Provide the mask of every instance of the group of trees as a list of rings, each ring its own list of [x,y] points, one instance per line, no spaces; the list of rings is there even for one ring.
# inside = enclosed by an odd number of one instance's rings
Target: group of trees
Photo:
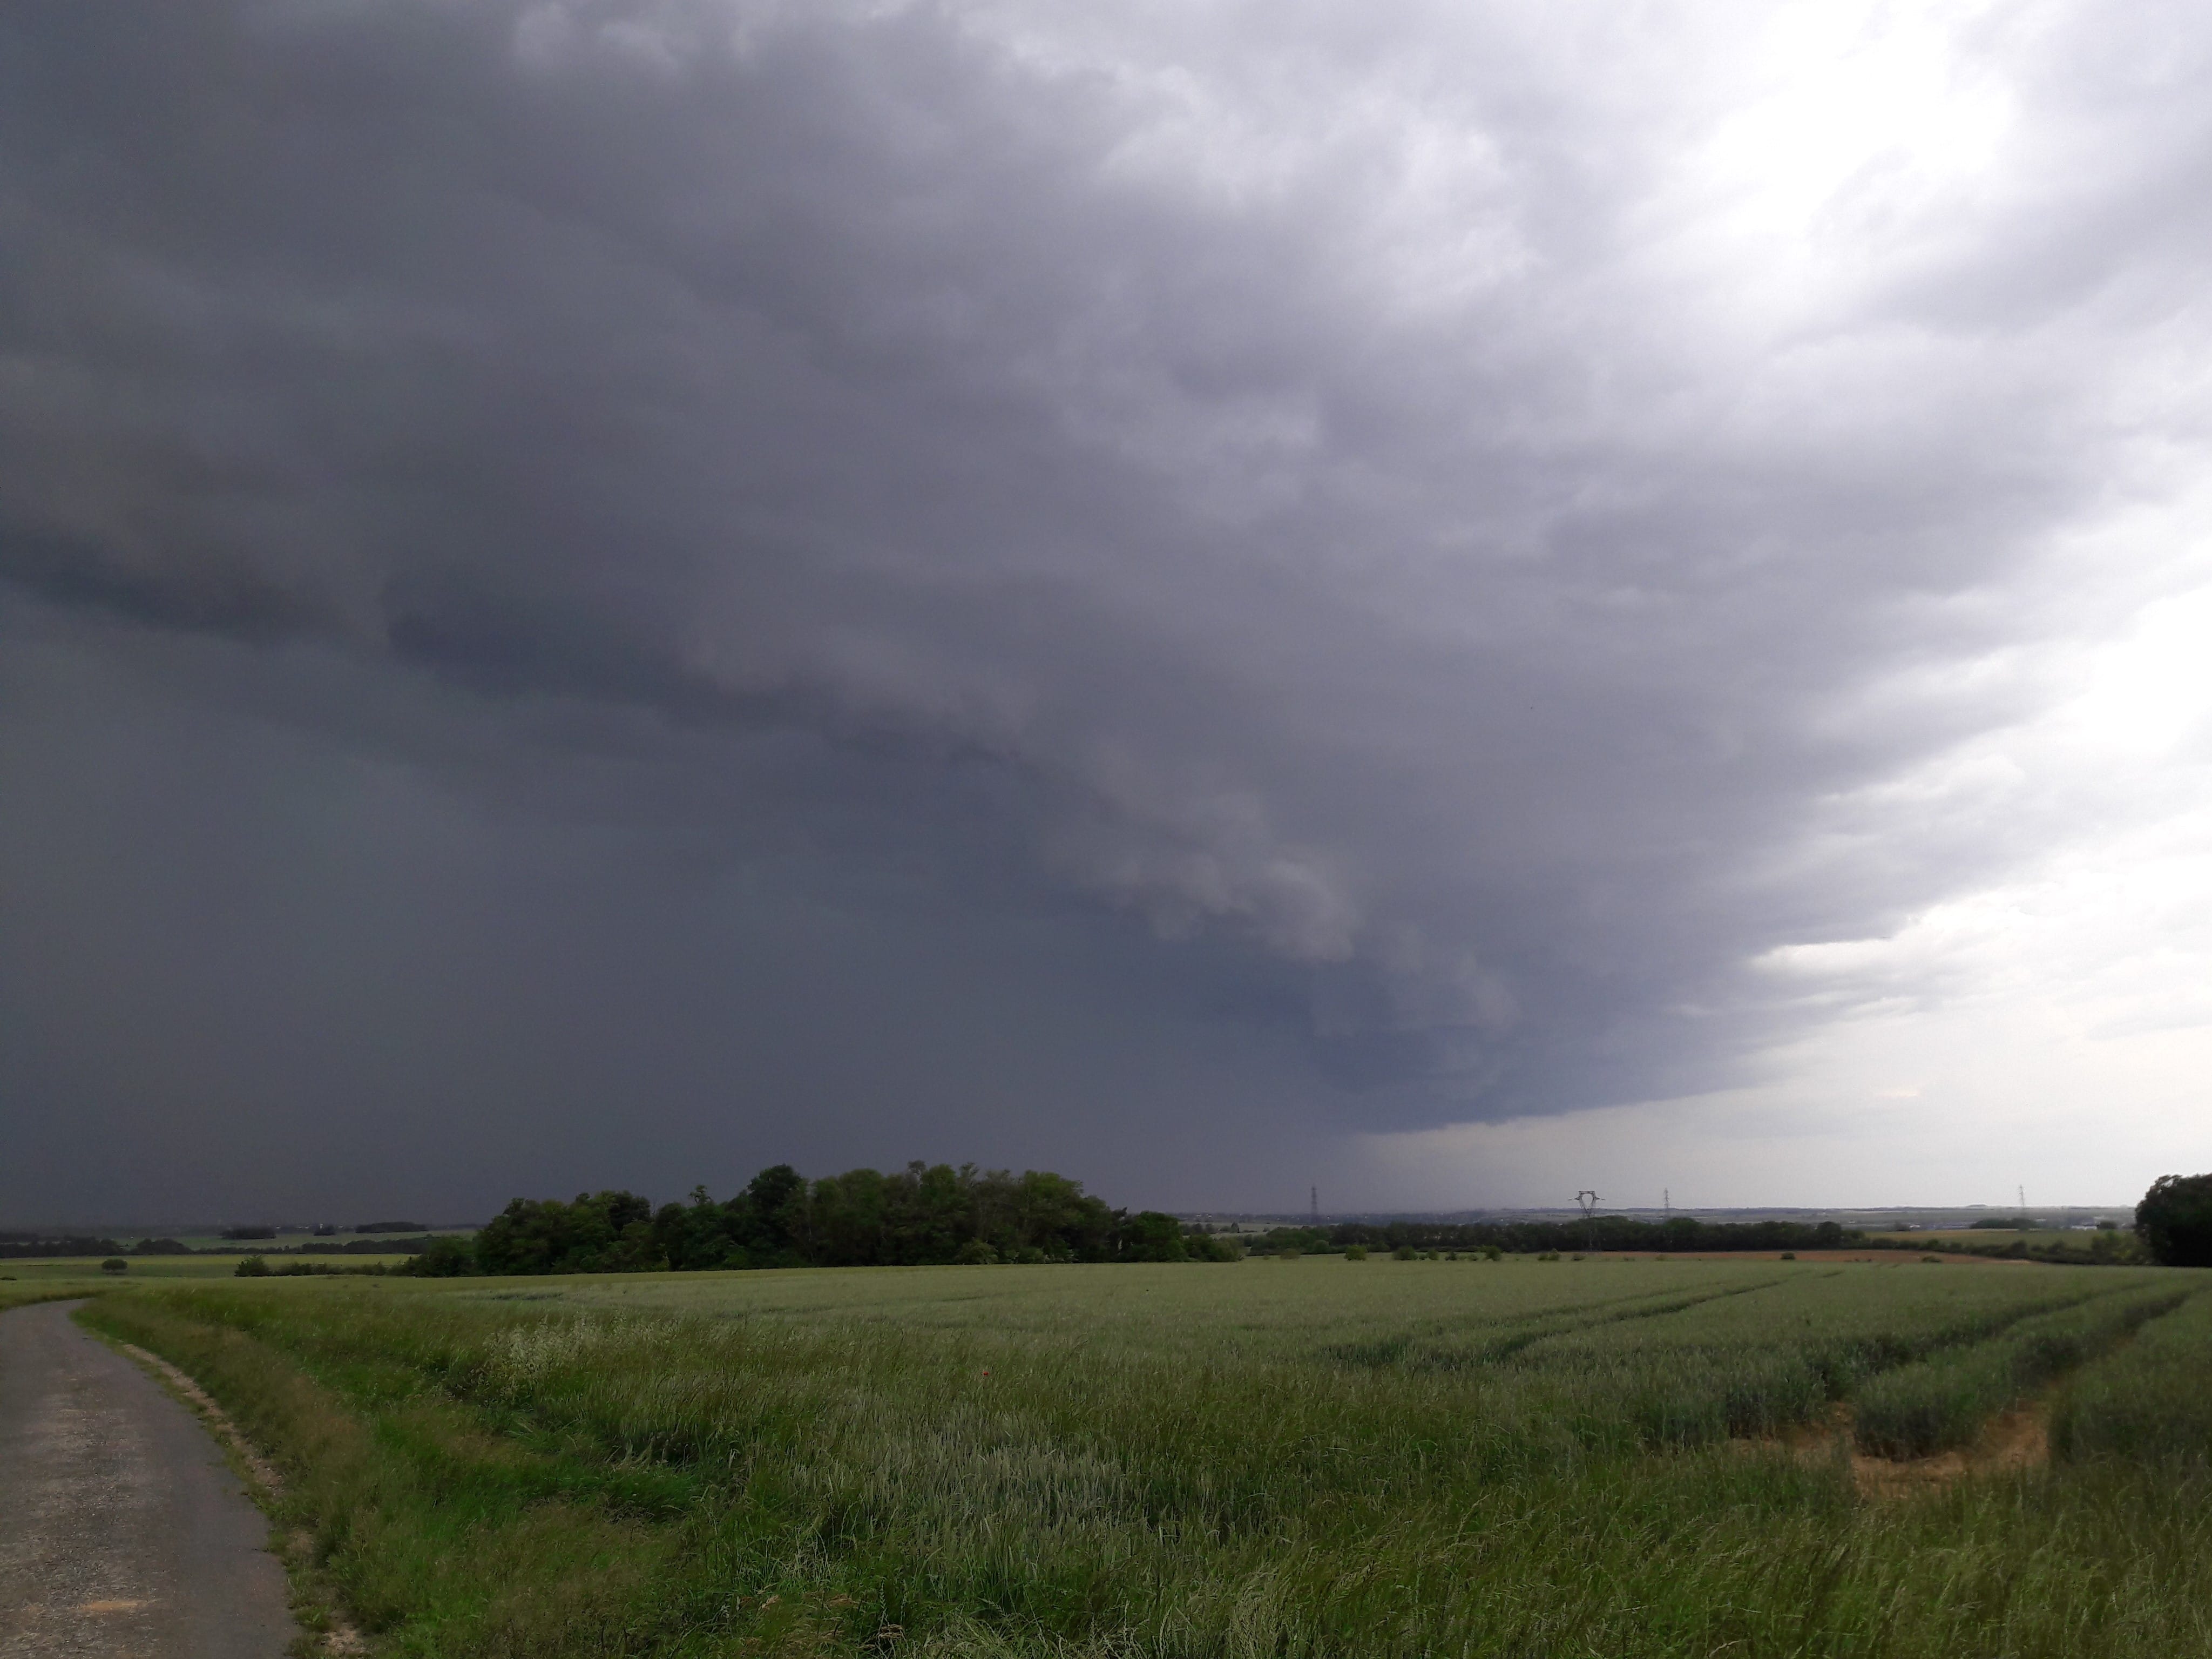
[[[2212,1267],[2212,1173],[2190,1176],[2166,1175],[2155,1181],[2136,1208],[2135,1231],[2153,1259],[2165,1266]]]
[[[763,1170],[736,1195],[720,1202],[697,1187],[686,1202],[659,1206],[626,1190],[579,1194],[572,1200],[516,1199],[471,1239],[434,1238],[409,1269],[420,1274],[495,1274],[956,1263],[1234,1260],[1241,1252],[1227,1239],[1188,1231],[1174,1215],[1112,1209],[1072,1179],[1046,1171],[1007,1172],[915,1162],[892,1174],[863,1168],[810,1182],[787,1164]]]

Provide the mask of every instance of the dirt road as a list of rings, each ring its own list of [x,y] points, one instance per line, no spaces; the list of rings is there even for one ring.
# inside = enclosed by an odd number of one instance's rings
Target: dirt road
[[[265,1551],[268,1525],[197,1419],[132,1364],[70,1322],[67,1304],[46,1304],[0,1314],[0,1659],[281,1659],[295,1634],[282,1566]]]

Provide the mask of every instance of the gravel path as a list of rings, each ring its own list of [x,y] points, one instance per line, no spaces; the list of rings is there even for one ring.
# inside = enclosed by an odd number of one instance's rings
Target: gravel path
[[[197,1419],[133,1364],[70,1322],[69,1304],[42,1304],[0,1315],[0,1659],[280,1659],[295,1636],[283,1569],[266,1549],[268,1526]]]

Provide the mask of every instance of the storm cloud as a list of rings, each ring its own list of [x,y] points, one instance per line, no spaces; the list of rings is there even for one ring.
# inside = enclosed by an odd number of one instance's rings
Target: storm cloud
[[[31,3],[0,18],[0,1089],[15,1119],[0,1206],[33,1215],[392,1201],[481,1207],[535,1184],[727,1185],[773,1157],[824,1166],[938,1156],[1062,1166],[1121,1198],[1194,1204],[1291,1202],[1353,1142],[1747,1088],[1851,1009],[1942,998],[1944,971],[1864,946],[2034,866],[2100,814],[2154,824],[2181,809],[2115,788],[2095,754],[2029,766],[1989,746],[2068,707],[2087,653],[2196,586],[2212,179],[2208,30],[2185,9],[1604,8],[682,3]]]

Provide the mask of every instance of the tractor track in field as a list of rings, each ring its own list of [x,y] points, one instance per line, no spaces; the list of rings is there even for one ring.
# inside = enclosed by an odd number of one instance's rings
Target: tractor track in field
[[[1556,1338],[1574,1336],[1609,1326],[1665,1316],[1711,1303],[1769,1289],[1785,1281],[1777,1278],[1706,1291],[1646,1291],[1586,1304],[1566,1312],[1532,1316],[1520,1325],[1461,1347],[1450,1344],[1455,1332],[1448,1324],[1391,1337],[1332,1345],[1322,1352],[1331,1362],[1351,1369],[1377,1369],[1405,1363],[1419,1370],[1458,1370],[1505,1363],[1531,1347]]]
[[[2043,1468],[2051,1462],[2050,1425],[2056,1400],[2082,1367],[2076,1366],[2044,1383],[2027,1397],[1990,1417],[1968,1446],[1902,1458],[1867,1452],[1856,1444],[1856,1412],[1850,1401],[1838,1401],[1822,1420],[1776,1434],[1732,1442],[1741,1449],[1749,1453],[1783,1448],[1805,1462],[1845,1462],[1860,1495],[1875,1499],[1896,1499],[1948,1487],[1970,1476]],[[2085,1364],[2104,1360],[2135,1342],[2137,1333],[2130,1330]]]
[[[1729,1443],[1744,1454],[1759,1454],[1781,1449],[1808,1464],[1844,1463],[1860,1496],[1874,1500],[1894,1500],[1943,1490],[1970,1476],[2040,1468],[2049,1463],[2049,1428],[2052,1400],[2063,1381],[1990,1419],[1971,1445],[1907,1458],[1893,1458],[1863,1451],[1854,1442],[1855,1414],[1850,1402],[1840,1402],[1821,1420],[1774,1435],[1737,1439]]]

